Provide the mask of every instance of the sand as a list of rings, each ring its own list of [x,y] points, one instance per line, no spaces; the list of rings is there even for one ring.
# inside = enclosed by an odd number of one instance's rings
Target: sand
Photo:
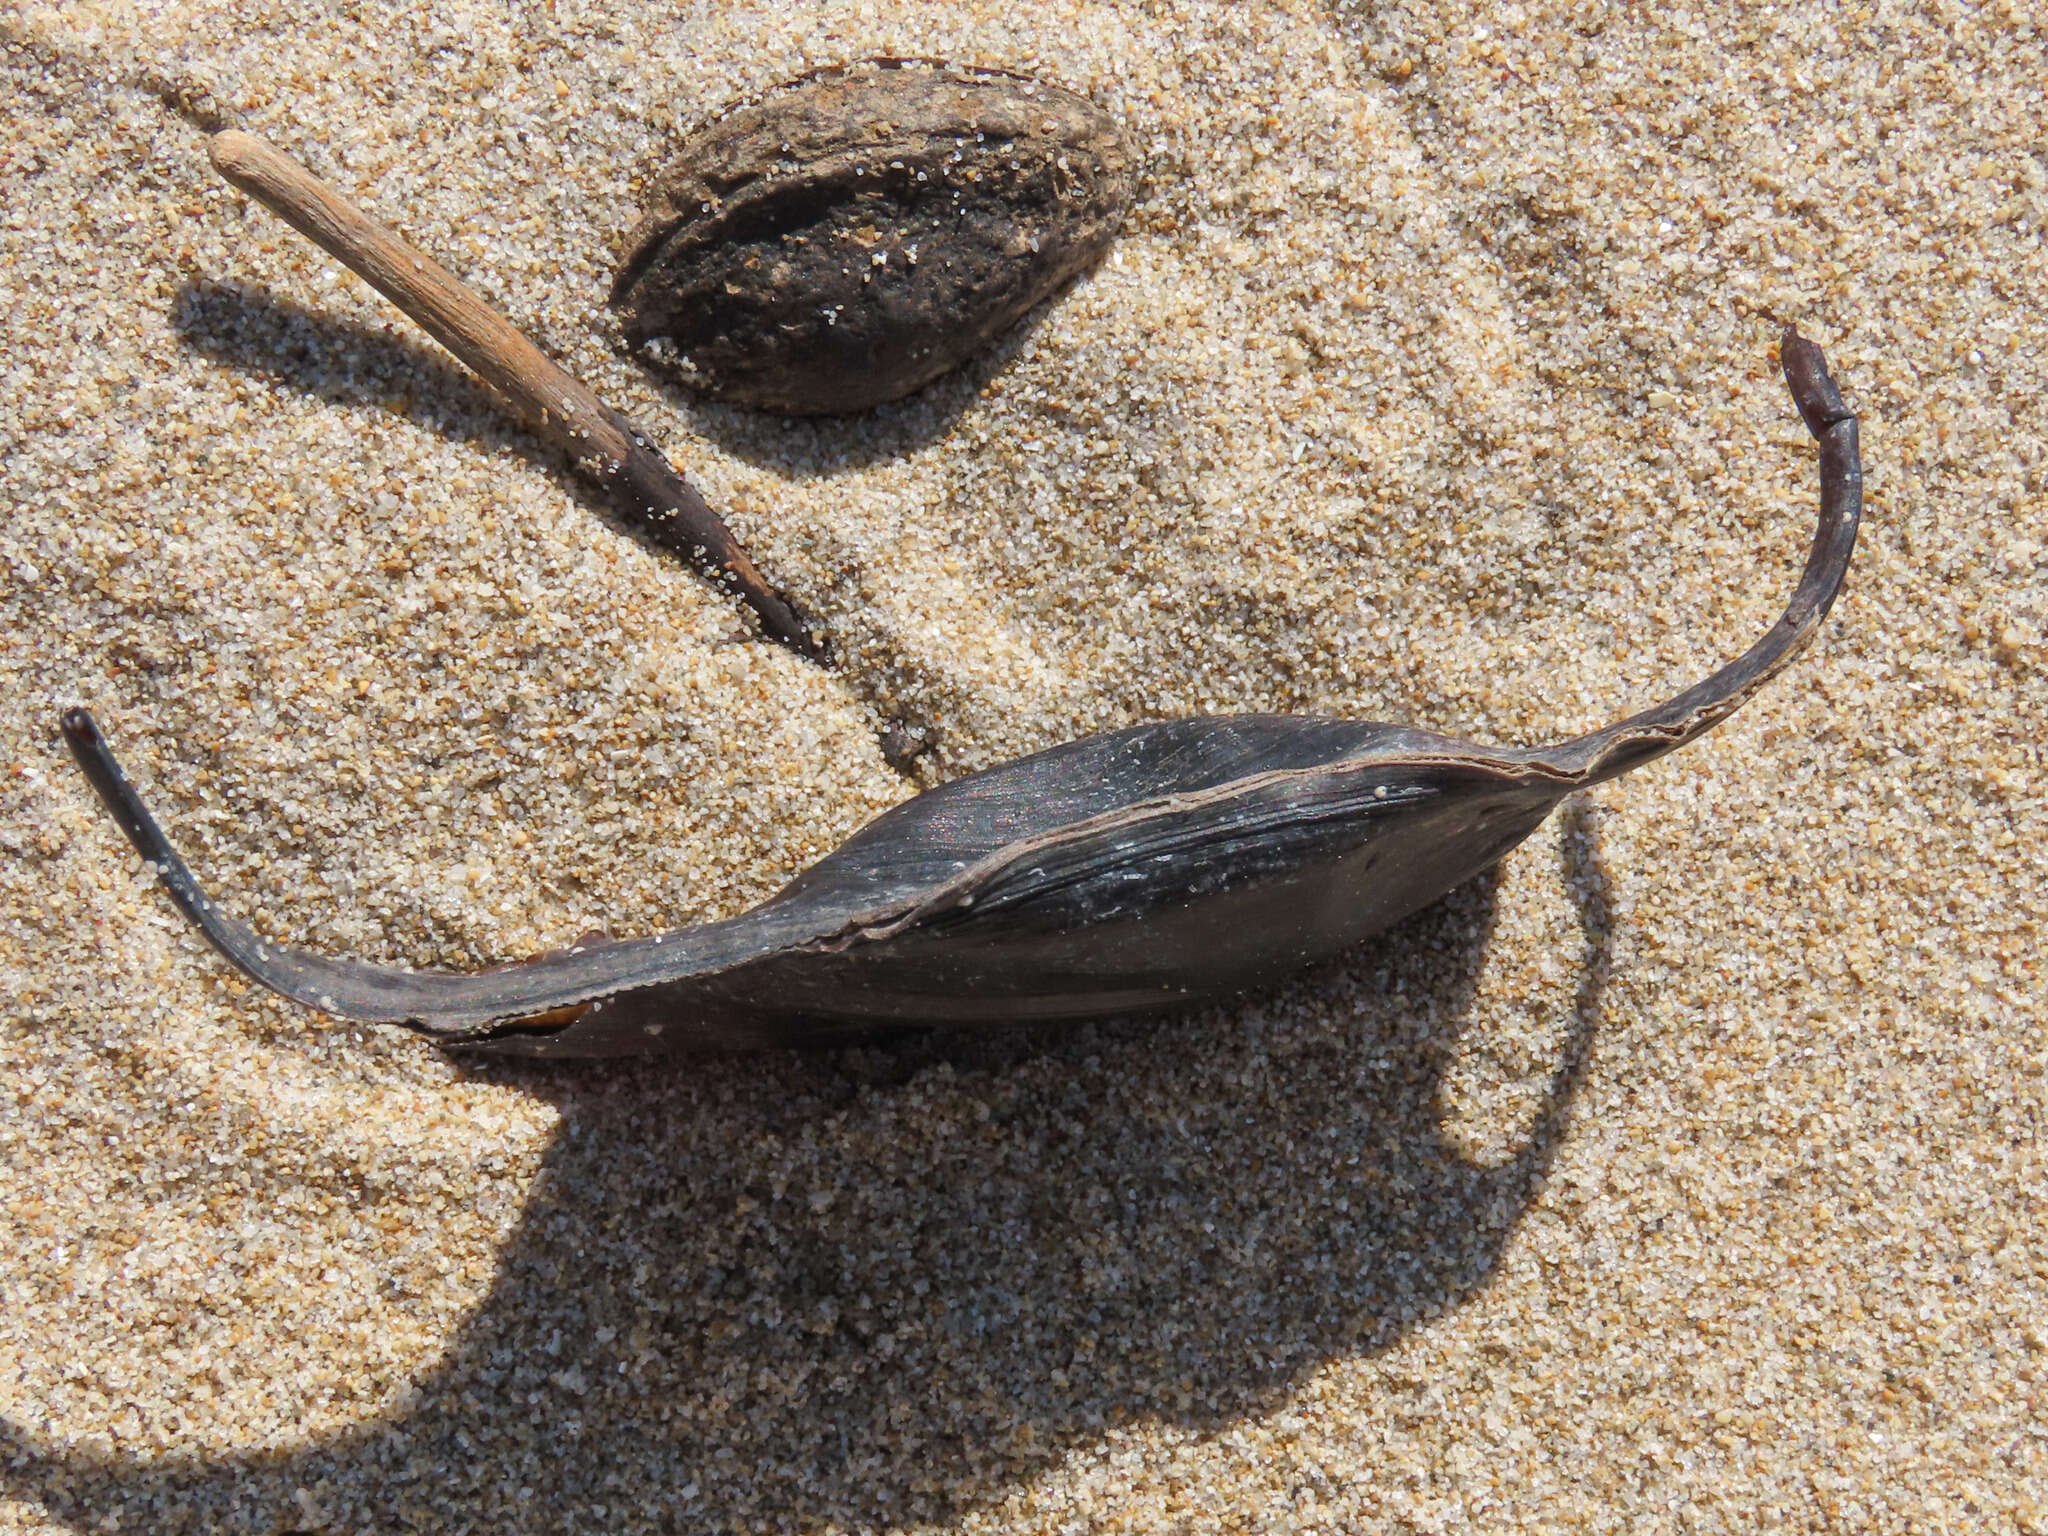
[[[746,7],[242,5],[70,3],[0,9],[0,1060],[0,1526],[29,1531],[2048,1531],[2042,964],[2048,395],[2048,45],[2022,5],[1650,7],[838,3]],[[1870,510],[1848,591],[1816,648],[1714,736],[1573,802],[1489,878],[1338,962],[1248,1000],[1165,1018],[818,1053],[542,1068],[478,1065],[275,1001],[231,974],[159,896],[60,748],[57,711],[89,704],[203,877],[273,936],[420,967],[490,965],[601,930],[637,934],[740,911],[916,786],[883,761],[885,726],[935,727],[925,784],[1102,728],[1200,711],[1279,710],[1380,718],[1519,745],[1559,738],[1676,692],[1764,631],[1792,586],[1814,514],[1815,463],[1770,358],[1787,319],[1823,343],[1864,424]],[[810,65],[887,52],[1031,69],[1096,96],[1145,147],[1145,193],[1109,261],[966,372],[859,421],[789,424],[672,395],[622,353],[602,302],[613,252],[668,144],[700,117]],[[607,516],[555,456],[374,293],[211,175],[195,115],[267,135],[446,262],[657,438],[841,648],[833,673],[751,639],[735,608]]]

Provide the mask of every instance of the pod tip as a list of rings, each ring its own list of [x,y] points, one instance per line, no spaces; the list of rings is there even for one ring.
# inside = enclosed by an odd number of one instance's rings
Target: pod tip
[[[1789,323],[1779,339],[1779,359],[1784,375],[1802,419],[1813,437],[1819,440],[1834,425],[1853,418],[1829,372],[1823,348],[1800,335],[1795,325]]]

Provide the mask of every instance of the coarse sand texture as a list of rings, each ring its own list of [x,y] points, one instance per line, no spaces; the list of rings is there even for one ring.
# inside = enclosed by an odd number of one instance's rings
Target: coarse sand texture
[[[2048,1532],[2044,943],[2048,698],[2048,37],[2026,5],[1099,4],[531,5],[0,4],[0,1529],[40,1532]],[[395,966],[462,971],[739,914],[910,794],[1088,734],[1190,715],[1263,711],[1381,721],[1512,747],[1555,742],[1667,698],[1737,654],[1777,619],[1813,534],[1817,457],[1772,357],[1788,322],[1819,343],[1861,424],[1867,500],[1849,585],[1811,648],[1708,737],[1564,804],[1491,875],[1286,983],[1183,1012],[792,1051],[581,1063],[476,1060],[281,1002],[222,963],[169,904],[64,751],[59,715],[88,707],[191,864],[264,939]],[[961,371],[863,416],[791,420],[691,399],[634,360],[605,301],[620,243],[692,125],[805,69],[883,54],[1023,70],[1080,91],[1117,117],[1144,169],[1107,259]],[[259,133],[428,252],[666,450],[770,578],[831,636],[830,669],[761,639],[736,603],[614,514],[554,448],[377,294],[212,171],[214,126]]]

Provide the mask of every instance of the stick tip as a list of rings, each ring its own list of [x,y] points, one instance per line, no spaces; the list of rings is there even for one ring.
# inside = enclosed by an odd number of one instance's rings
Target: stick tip
[[[251,168],[253,160],[265,147],[262,140],[241,130],[227,129],[211,135],[208,141],[208,154],[214,169],[229,181],[238,183]]]

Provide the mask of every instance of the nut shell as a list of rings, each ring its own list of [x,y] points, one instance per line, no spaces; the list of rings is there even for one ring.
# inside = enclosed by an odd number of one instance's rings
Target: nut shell
[[[685,141],[634,231],[612,293],[629,342],[687,385],[712,397],[797,414],[851,413],[900,397],[957,366],[1104,253],[1134,194],[1137,163],[1112,117],[1083,96],[1022,75],[913,60],[872,60],[804,76],[710,122]]]

